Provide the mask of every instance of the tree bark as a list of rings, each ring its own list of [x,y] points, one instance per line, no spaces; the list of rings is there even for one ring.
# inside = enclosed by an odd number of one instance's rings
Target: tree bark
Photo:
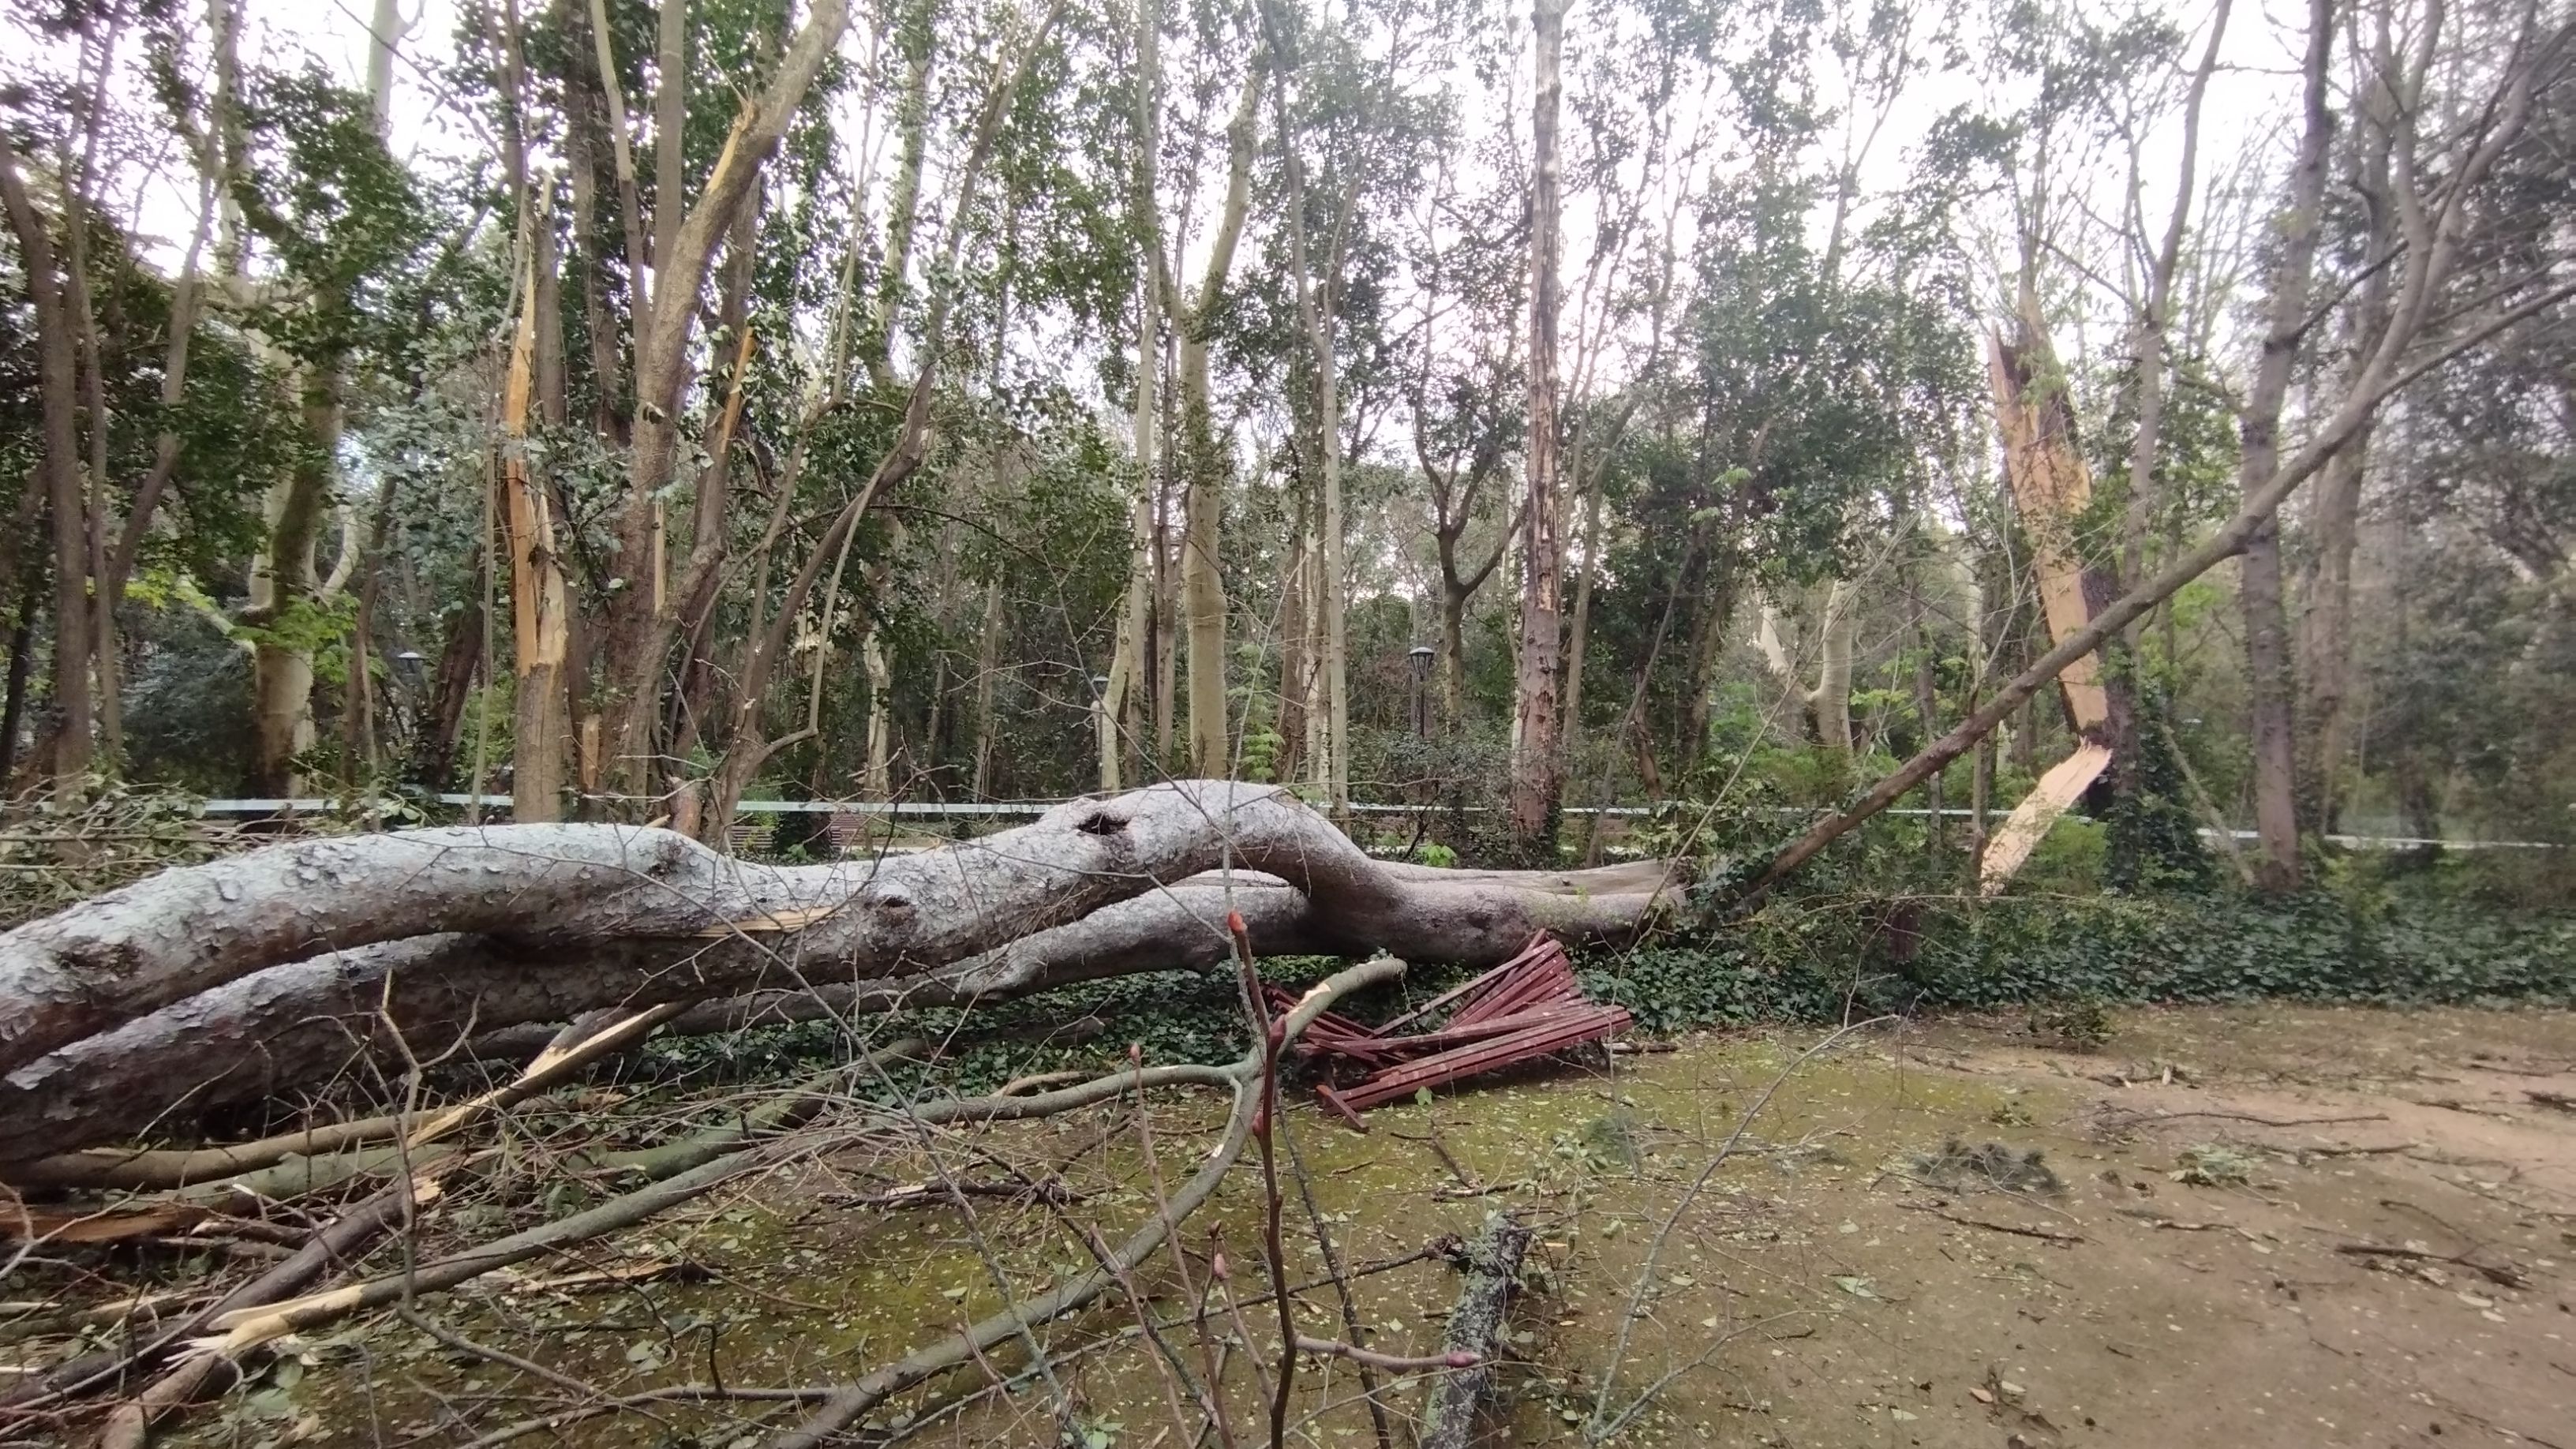
[[[512,767],[513,817],[522,824],[560,820],[569,728],[564,669],[567,652],[568,604],[548,491],[529,477],[527,441],[537,327],[533,253],[522,262],[521,307],[508,367],[501,417],[505,517],[510,551],[516,681]]]
[[[1536,0],[1533,10],[1535,60],[1532,117],[1530,298],[1527,443],[1522,538],[1523,589],[1517,657],[1512,766],[1508,817],[1512,835],[1526,855],[1550,853],[1562,788],[1561,639],[1559,572],[1557,352],[1561,183],[1556,135],[1562,94],[1560,66],[1566,0]]]
[[[1466,1280],[1442,1341],[1444,1351],[1473,1357],[1475,1366],[1435,1378],[1418,1443],[1421,1449],[1467,1449],[1476,1441],[1475,1428],[1478,1411],[1494,1384],[1493,1364],[1503,1353],[1506,1314],[1516,1286],[1522,1261],[1535,1235],[1531,1229],[1507,1217],[1495,1217],[1465,1254]]]
[[[1223,208],[1198,293],[1186,306],[1174,306],[1172,319],[1179,339],[1177,377],[1183,477],[1182,608],[1186,623],[1190,770],[1204,779],[1231,775],[1226,608],[1221,569],[1221,535],[1227,458],[1215,434],[1210,402],[1209,347],[1214,319],[1248,213],[1259,106],[1265,73],[1258,52],[1248,59],[1243,93],[1228,127],[1228,177]]]
[[[301,841],[161,874],[0,937],[0,1160],[41,1155],[139,1129],[168,1110],[254,1096],[386,1045],[389,1025],[433,1055],[463,1032],[567,1018],[596,1007],[776,994],[712,1008],[705,1030],[782,1014],[778,1004],[829,987],[843,1010],[994,998],[1094,976],[1220,963],[1227,909],[1244,911],[1262,952],[1387,949],[1417,960],[1502,961],[1542,929],[1579,939],[1613,938],[1641,927],[1663,898],[1661,864],[1552,875],[1443,871],[1375,862],[1281,788],[1185,781],[1058,808],[1034,824],[971,842],[860,866],[767,867],[724,857],[674,832],[599,825],[530,825],[403,832]]]
[[[2266,336],[2240,422],[2240,489],[2249,502],[2263,491],[2278,469],[2280,417],[2304,335],[2333,121],[2328,109],[2328,74],[2334,33],[2333,0],[2309,0],[2309,26],[2304,62],[2303,127],[2278,234],[2281,249],[2270,287]],[[2245,623],[2257,831],[2261,841],[2255,883],[2268,893],[2295,890],[2301,879],[2289,638],[2277,519],[2266,513],[2248,533],[2239,567],[2239,599]]]
[[[36,316],[41,447],[39,465],[51,507],[55,578],[54,758],[51,763],[56,801],[74,806],[84,793],[92,746],[88,632],[86,506],[82,491],[76,418],[76,367],[74,334],[48,228],[25,190],[13,146],[0,139],[0,195],[20,244],[29,295]]]

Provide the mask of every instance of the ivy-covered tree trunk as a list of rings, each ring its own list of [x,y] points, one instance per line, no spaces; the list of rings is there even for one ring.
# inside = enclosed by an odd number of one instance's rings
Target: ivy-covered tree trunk
[[[322,612],[326,602],[315,562],[320,532],[334,501],[338,449],[343,418],[344,357],[336,353],[305,364],[300,411],[303,429],[293,460],[268,496],[263,549],[253,568],[247,621],[253,631],[253,753],[247,786],[254,794],[285,797],[295,795],[302,784],[294,763],[316,740],[312,704],[315,647],[326,632]]]

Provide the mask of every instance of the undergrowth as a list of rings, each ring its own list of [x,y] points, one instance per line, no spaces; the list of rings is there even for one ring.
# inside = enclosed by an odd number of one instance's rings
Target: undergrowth
[[[2500,912],[2473,902],[2428,899],[2362,900],[2318,890],[2279,901],[2238,894],[2064,897],[2011,896],[1998,899],[1841,897],[1787,902],[1620,954],[1592,956],[1582,972],[1587,991],[1630,1008],[1650,1033],[1757,1020],[1817,1021],[1946,1007],[2080,1009],[2086,1005],[2286,999],[2413,1005],[2501,1003],[2576,1004],[2576,913]]]

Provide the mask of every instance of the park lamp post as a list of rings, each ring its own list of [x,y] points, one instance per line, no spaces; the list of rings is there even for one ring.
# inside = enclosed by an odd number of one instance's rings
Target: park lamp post
[[[1428,684],[1435,653],[1431,647],[1417,643],[1408,652],[1411,669],[1412,698],[1414,725],[1417,738],[1427,739],[1429,734],[1430,713]]]

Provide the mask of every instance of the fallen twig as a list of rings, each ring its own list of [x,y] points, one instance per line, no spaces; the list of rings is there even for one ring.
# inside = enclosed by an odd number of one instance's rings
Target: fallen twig
[[[1928,1214],[1958,1225],[2042,1240],[2063,1246],[2072,1246],[2090,1241],[2081,1235],[1995,1222],[1951,1212],[1941,1205],[1900,1201],[1899,1206]]]
[[[2528,1288],[2528,1280],[2518,1269],[2509,1265],[2500,1267],[2479,1262],[2464,1254],[2440,1254],[2412,1248],[2362,1243],[2336,1245],[2335,1252],[2350,1257],[2445,1263],[2468,1269],[2498,1286],[2515,1289]]]
[[[1468,1370],[1481,1366],[1484,1361],[1471,1353],[1453,1350],[1431,1355],[1408,1356],[1384,1353],[1344,1341],[1323,1339],[1301,1334],[1296,1338],[1296,1348],[1301,1353],[1342,1358],[1362,1366],[1402,1373],[1436,1370]],[[1431,1442],[1427,1434],[1422,1442],[1427,1445]]]
[[[2237,1121],[2273,1128],[2351,1124],[2388,1121],[2386,1114],[2365,1114],[2307,1118],[2274,1119],[2245,1113],[2210,1110],[2157,1113],[2131,1111],[2126,1114],[2129,1120],[2119,1125],[2123,1128],[2148,1123],[2195,1119]]]

